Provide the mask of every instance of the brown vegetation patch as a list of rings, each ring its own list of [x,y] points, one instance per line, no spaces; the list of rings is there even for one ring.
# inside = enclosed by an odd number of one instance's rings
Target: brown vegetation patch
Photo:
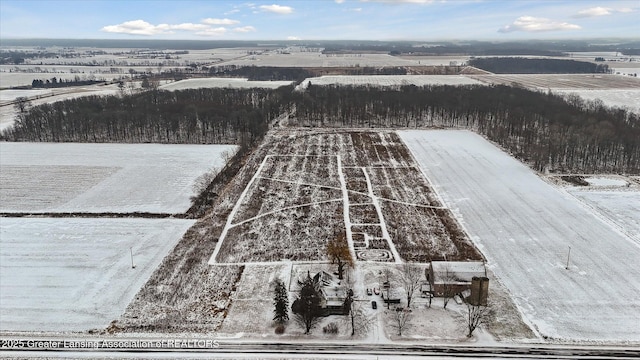
[[[377,212],[373,204],[366,204],[364,205],[351,205],[349,208],[349,215],[351,223],[356,224],[378,224],[380,221],[378,217]]]

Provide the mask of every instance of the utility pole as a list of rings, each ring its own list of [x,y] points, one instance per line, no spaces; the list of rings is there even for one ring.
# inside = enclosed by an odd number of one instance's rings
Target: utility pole
[[[569,268],[570,254],[571,248],[569,245],[569,249],[567,259],[566,270],[570,269]]]
[[[135,266],[133,258],[132,247],[130,247],[131,263],[132,270],[133,269],[135,269]]]

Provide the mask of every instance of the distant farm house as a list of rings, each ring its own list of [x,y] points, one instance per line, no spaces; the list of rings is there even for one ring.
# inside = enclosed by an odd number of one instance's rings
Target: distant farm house
[[[455,294],[467,292],[471,290],[472,282],[473,278],[478,278],[482,279],[486,278],[486,270],[483,262],[466,262],[444,261],[431,261],[429,266],[425,270],[425,274],[430,286],[431,293],[435,296],[450,296],[450,294]],[[488,279],[486,285],[488,288]]]

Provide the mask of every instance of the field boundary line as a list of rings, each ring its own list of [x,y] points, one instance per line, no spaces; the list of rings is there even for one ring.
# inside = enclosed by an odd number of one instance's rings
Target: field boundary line
[[[324,204],[326,203],[342,201],[342,199],[331,199],[317,202],[295,205],[274,210],[264,213],[257,215],[253,217],[231,225],[229,226],[232,228],[254,220],[261,218],[261,217],[284,211],[297,208],[314,205]]]
[[[249,190],[257,178],[259,173],[261,173],[270,155],[266,155],[264,159],[247,185],[236,202],[232,210],[228,216],[227,221],[219,238],[213,253],[210,258],[208,264],[211,265],[216,264],[216,258],[224,241],[233,219],[234,218]]]
[[[306,183],[298,182],[287,180],[272,178],[265,177],[261,176],[260,176],[256,178],[259,179],[268,180],[278,182],[283,182],[292,184],[297,185],[312,186],[316,187],[327,188],[337,190],[343,190],[339,187],[336,187],[324,185]]]
[[[355,261],[356,257],[356,253],[354,247],[351,229],[351,222],[349,216],[349,207],[350,205],[348,196],[348,192],[345,178],[344,174],[342,170],[342,161],[340,155],[336,155],[337,157],[337,164],[339,180],[340,181],[343,198],[343,217],[345,228],[346,236],[351,256]]]
[[[389,246],[390,251],[394,257],[396,264],[402,264],[402,259],[396,249],[392,241],[388,232],[381,208],[377,196],[373,192],[373,190],[369,175],[365,167],[361,167],[362,171],[365,177],[367,184],[368,191],[373,203],[377,213],[383,237],[387,242]]]

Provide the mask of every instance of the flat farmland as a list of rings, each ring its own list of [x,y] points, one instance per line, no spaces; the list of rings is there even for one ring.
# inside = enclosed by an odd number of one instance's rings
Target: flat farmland
[[[482,84],[482,82],[462,75],[358,75],[328,75],[317,77],[305,79],[298,87],[306,89],[310,83],[313,85],[351,85],[355,86],[368,85],[379,87],[388,87],[410,85],[422,86],[429,85],[475,85]]]
[[[634,240],[640,245],[640,191],[625,191],[605,190],[601,191],[572,189],[568,191],[574,196],[603,216],[607,221],[611,221],[622,232]]]
[[[118,318],[164,257],[195,222],[191,220],[159,219],[100,219],[0,218],[0,319],[0,329],[15,331],[81,331],[98,328],[103,330],[113,320]],[[131,251],[136,267],[131,267]]]
[[[557,90],[553,90],[554,93],[565,94],[571,94],[576,95],[586,100],[600,100],[607,106],[628,108],[630,110],[640,114],[640,85],[638,88],[620,89],[593,90],[587,89]]]
[[[110,212],[119,213],[133,212],[174,213],[186,212],[191,205],[190,197],[197,194],[193,186],[198,177],[216,167],[224,165],[224,152],[233,153],[237,147],[229,145],[171,145],[149,144],[90,144],[68,143],[1,143],[0,148],[0,211],[11,213],[79,212],[92,213]]]
[[[249,81],[248,79],[236,78],[215,78],[198,78],[182,80],[160,86],[161,89],[171,91],[188,89],[205,88],[268,88],[272,89],[284,86],[290,85],[292,81]]]
[[[446,130],[442,131],[403,131],[399,133],[416,157],[420,165],[446,204],[450,206],[488,260],[490,268],[507,288],[525,318],[544,336],[554,339],[586,341],[624,341],[637,342],[640,337],[640,329],[637,325],[640,317],[640,270],[637,266],[640,255],[640,246],[613,228],[570,195],[540,179],[534,172],[473,132]],[[571,250],[569,269],[566,269],[569,246]]]
[[[409,60],[384,54],[324,54],[316,52],[305,52],[286,54],[280,54],[273,52],[266,52],[263,54],[251,55],[236,59],[219,63],[215,65],[258,66],[291,67],[353,67],[358,66],[362,67],[369,66],[413,66],[418,65],[418,61]]]
[[[280,130],[269,137],[261,146],[264,156],[258,169],[229,214],[210,263],[274,262],[284,260],[307,261],[325,261],[326,242],[343,234],[358,260],[370,261],[403,262],[445,258],[458,260],[481,259],[480,255],[455,221],[450,211],[443,206],[399,137],[393,132]]]
[[[604,74],[492,74],[490,75],[466,75],[469,77],[485,83],[493,84],[510,85],[516,83],[524,87],[541,90],[578,89],[590,89],[594,90],[601,89],[640,89],[640,79],[627,76],[623,76]]]

